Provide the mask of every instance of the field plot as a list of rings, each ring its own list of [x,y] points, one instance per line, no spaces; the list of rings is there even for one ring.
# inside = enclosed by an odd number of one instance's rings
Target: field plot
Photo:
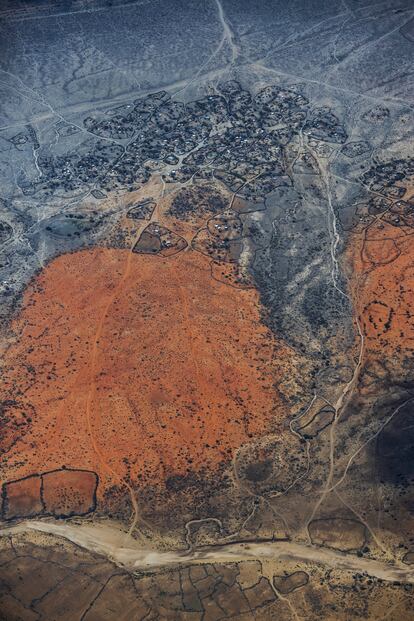
[[[93,511],[96,507],[96,491],[99,480],[95,472],[63,468],[62,469],[30,476],[3,484],[2,503],[2,517],[7,520],[30,517],[51,515],[58,518],[69,517],[73,515],[85,515]]]

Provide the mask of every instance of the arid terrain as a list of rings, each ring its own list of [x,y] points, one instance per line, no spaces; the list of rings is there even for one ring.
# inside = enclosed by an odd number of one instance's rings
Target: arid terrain
[[[2,359],[0,399],[0,621],[219,621],[224,619],[279,621],[414,621],[414,479],[413,269],[414,187],[412,72],[414,12],[409,2],[265,1],[258,6],[235,0],[196,1],[72,0],[18,2],[0,7],[2,38],[0,152],[0,330]]]

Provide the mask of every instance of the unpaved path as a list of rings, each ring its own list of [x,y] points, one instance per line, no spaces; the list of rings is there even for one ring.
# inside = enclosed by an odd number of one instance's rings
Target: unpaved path
[[[80,524],[33,520],[24,522],[18,525],[1,529],[0,536],[16,535],[30,531],[42,532],[64,538],[88,550],[105,556],[117,564],[132,570],[156,569],[181,564],[219,563],[236,562],[255,559],[264,560],[282,560],[321,565],[330,568],[361,573],[365,572],[371,576],[390,582],[398,581],[402,583],[414,584],[414,569],[401,563],[392,565],[383,562],[306,544],[282,541],[241,543],[231,543],[191,552],[162,552],[141,547],[140,543],[124,532],[113,526],[98,524]]]

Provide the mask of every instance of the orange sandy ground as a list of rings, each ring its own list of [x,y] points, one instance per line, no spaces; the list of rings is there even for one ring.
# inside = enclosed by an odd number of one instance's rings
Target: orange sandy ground
[[[378,218],[364,232],[351,237],[348,247],[353,273],[354,298],[356,307],[362,321],[362,327],[366,336],[365,347],[366,359],[381,359],[393,357],[395,359],[414,350],[414,324],[413,320],[414,296],[414,278],[413,229],[404,226],[396,227]]]
[[[273,385],[275,379],[272,358],[275,342],[272,334],[260,321],[257,291],[234,289],[211,278],[208,259],[190,250],[168,258],[132,254],[125,250],[99,248],[61,256],[52,262],[29,287],[24,298],[23,310],[13,326],[16,338],[6,354],[6,367],[2,399],[16,398],[16,389],[24,392],[18,399],[35,407],[30,429],[9,452],[3,474],[4,481],[63,466],[96,470],[100,477],[98,497],[111,485],[128,481],[137,484],[157,484],[172,475],[213,468],[232,457],[234,450],[253,436],[273,430],[281,419],[281,405]]]

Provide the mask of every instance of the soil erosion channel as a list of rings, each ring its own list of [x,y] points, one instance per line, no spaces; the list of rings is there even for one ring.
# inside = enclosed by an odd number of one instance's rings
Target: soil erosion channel
[[[354,572],[364,572],[385,581],[398,581],[414,585],[414,571],[408,567],[401,564],[393,566],[383,562],[337,551],[304,544],[286,541],[255,543],[230,543],[226,545],[211,547],[192,552],[162,552],[142,548],[136,540],[115,528],[107,525],[86,525],[65,524],[32,520],[0,531],[0,534],[9,535],[23,533],[31,530],[50,534],[67,539],[76,544],[89,550],[106,556],[119,565],[138,570],[192,563],[216,563],[237,562],[250,559],[275,560],[287,560],[320,565]]]

